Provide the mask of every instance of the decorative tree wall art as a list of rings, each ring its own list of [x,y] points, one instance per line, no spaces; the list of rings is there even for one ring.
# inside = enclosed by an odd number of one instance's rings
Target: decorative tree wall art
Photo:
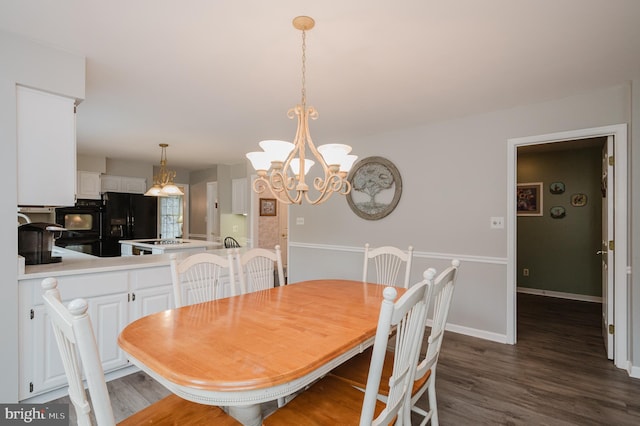
[[[402,191],[402,180],[399,172],[393,163],[383,157],[368,157],[356,163],[350,173],[348,179],[352,186],[352,190],[346,197],[349,205],[356,215],[366,220],[379,220],[390,214],[396,207],[400,199]]]

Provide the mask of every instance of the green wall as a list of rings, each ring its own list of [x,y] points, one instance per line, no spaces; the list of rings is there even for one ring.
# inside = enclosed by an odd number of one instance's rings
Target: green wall
[[[543,216],[517,216],[517,287],[601,297],[601,258],[595,254],[601,245],[601,237],[602,199],[600,185],[601,167],[601,147],[547,152],[529,152],[518,150],[517,178],[519,183],[534,182],[543,182]],[[582,207],[571,206],[571,194],[582,193],[587,194],[587,204]],[[552,219],[549,212],[553,206],[563,206],[566,211],[566,217],[559,219]],[[565,192],[561,194],[551,194],[549,188],[550,184],[557,181],[565,183]],[[522,271],[529,268],[529,276],[524,276]]]

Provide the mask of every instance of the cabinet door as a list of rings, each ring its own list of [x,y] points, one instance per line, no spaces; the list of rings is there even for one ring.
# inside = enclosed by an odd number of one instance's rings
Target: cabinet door
[[[131,272],[132,294],[132,308],[130,321],[133,321],[144,316],[154,313],[173,308],[175,305],[173,299],[173,288],[170,268],[168,265],[159,267],[140,269]]]
[[[40,305],[33,308],[33,314],[31,319],[24,322],[24,326],[21,331],[22,337],[20,370],[19,401],[28,398],[45,391],[68,385],[63,366],[51,324],[44,305]],[[21,314],[26,315],[27,311]]]
[[[128,304],[129,294],[120,294],[116,294],[93,297],[88,299],[89,309],[88,311],[93,325],[96,341],[99,349],[100,358],[105,372],[114,370],[127,364],[127,360],[125,354],[119,347],[117,342],[118,336],[122,329],[127,325],[128,315]]]
[[[146,191],[146,179],[142,178],[126,177],[122,177],[121,186],[121,191],[123,192],[144,194]]]
[[[247,214],[247,178],[241,178],[237,179],[232,179],[232,214]]]
[[[17,149],[18,205],[73,205],[75,201],[76,187],[76,149],[74,100],[72,99],[18,86],[16,95],[17,103]]]
[[[121,177],[119,176],[103,175],[101,178],[101,192],[121,192]]]
[[[174,307],[173,298],[173,288],[171,284],[157,287],[142,289],[134,291],[132,295],[134,306],[134,318],[139,318],[158,312],[170,309]]]
[[[100,199],[101,183],[100,177],[100,173],[95,172],[77,171],[77,192],[76,199]]]

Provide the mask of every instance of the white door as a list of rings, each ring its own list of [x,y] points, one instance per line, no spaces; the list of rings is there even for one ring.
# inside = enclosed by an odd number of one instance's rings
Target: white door
[[[614,193],[613,136],[608,136],[606,145],[603,149],[602,160],[602,193],[603,197],[602,208],[602,244],[601,249],[597,253],[602,257],[602,332],[608,359],[614,359],[614,336],[613,332],[614,318],[614,252],[613,248],[614,222]]]
[[[207,182],[207,202],[206,225],[206,237],[207,241],[220,241],[219,225],[218,198],[218,182]]]

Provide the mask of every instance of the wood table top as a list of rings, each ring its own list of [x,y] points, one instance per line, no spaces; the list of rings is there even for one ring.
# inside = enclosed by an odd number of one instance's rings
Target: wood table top
[[[271,289],[160,312],[134,321],[121,332],[118,341],[123,350],[162,377],[180,386],[210,391],[227,392],[262,389],[290,382],[315,370],[338,356],[375,336],[384,285],[364,283],[360,281],[338,280],[331,279],[301,282]],[[404,289],[397,289],[400,296]]]

